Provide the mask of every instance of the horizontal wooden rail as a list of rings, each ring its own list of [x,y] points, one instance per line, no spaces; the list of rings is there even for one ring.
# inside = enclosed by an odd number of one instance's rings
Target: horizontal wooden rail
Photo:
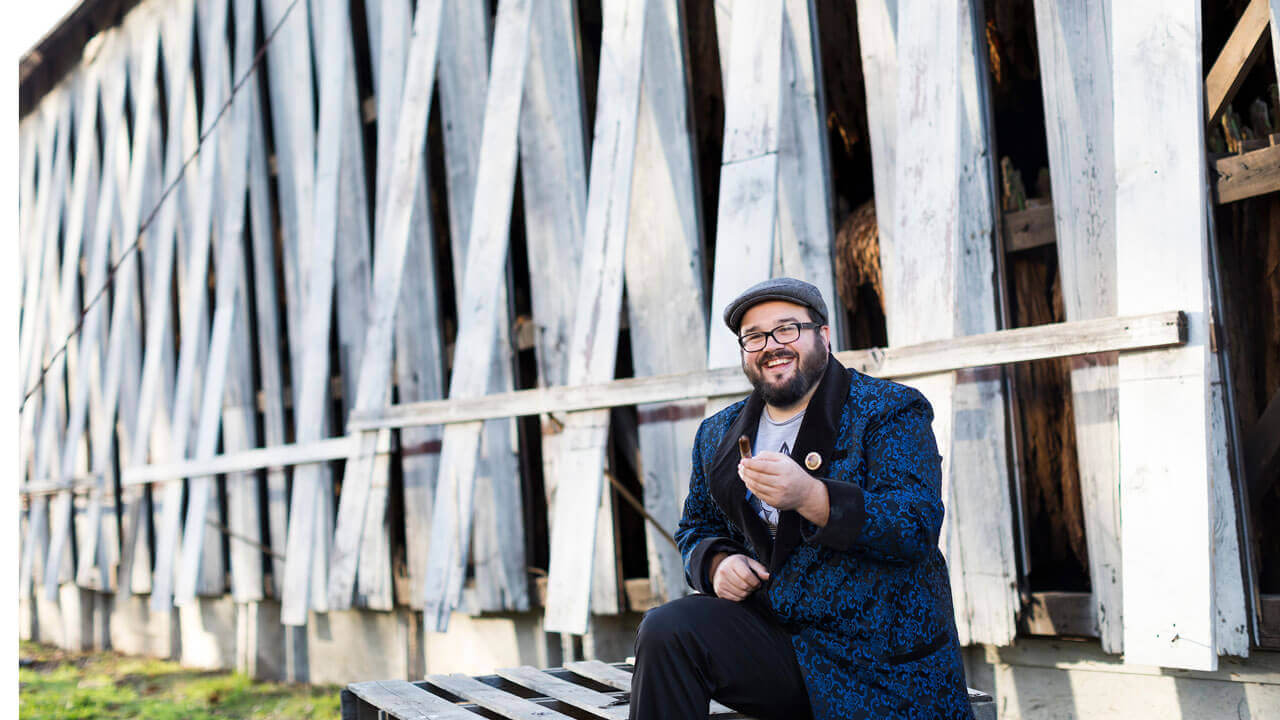
[[[1092,320],[1022,328],[901,347],[839,352],[835,356],[846,366],[874,377],[899,378],[971,368],[1110,351],[1163,347],[1185,343],[1185,320],[1179,311],[1142,316]],[[347,431],[428,425],[663,402],[673,402],[751,392],[750,384],[738,367],[699,372],[619,380],[601,384],[524,390],[467,399],[455,399],[403,404],[376,411],[351,413]]]
[[[1224,204],[1238,201],[1280,190],[1280,145],[1274,145],[1236,155],[1231,155],[1217,159],[1213,164],[1216,177],[1214,184],[1218,204]]]
[[[127,468],[121,475],[125,486],[183,478],[344,459],[352,454],[361,431],[607,408],[628,405],[699,400],[703,398],[748,393],[751,387],[739,368],[724,368],[708,371],[619,380],[593,385],[533,389],[476,397],[403,404],[372,412],[351,414],[347,430],[350,435],[315,442],[251,450],[218,456],[206,461],[192,461]],[[1181,312],[1174,311],[1149,315],[1099,319],[1014,329],[904,347],[839,352],[835,356],[848,367],[876,377],[901,378],[964,369],[1114,351],[1126,351],[1175,346],[1186,342],[1186,318]]]

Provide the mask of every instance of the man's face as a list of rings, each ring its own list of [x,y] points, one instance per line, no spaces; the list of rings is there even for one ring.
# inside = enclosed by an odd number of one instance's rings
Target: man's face
[[[825,325],[818,329],[802,329],[798,339],[788,344],[782,344],[773,338],[768,338],[764,348],[756,352],[742,351],[742,366],[745,374],[768,405],[783,408],[790,407],[800,400],[821,377],[825,369],[829,350],[829,328]],[[813,321],[809,309],[803,306],[784,301],[766,301],[753,306],[744,314],[739,330],[739,337],[755,332],[768,332],[788,323],[808,323]]]

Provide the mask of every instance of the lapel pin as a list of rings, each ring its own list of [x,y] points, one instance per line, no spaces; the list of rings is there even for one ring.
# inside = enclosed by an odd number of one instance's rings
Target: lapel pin
[[[822,457],[816,452],[811,452],[806,455],[804,462],[806,467],[807,468],[812,471],[816,471],[822,464]]]

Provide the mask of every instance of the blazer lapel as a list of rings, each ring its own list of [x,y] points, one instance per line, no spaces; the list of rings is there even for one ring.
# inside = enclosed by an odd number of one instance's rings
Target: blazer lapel
[[[721,509],[734,525],[742,529],[757,555],[762,561],[770,557],[773,547],[773,542],[763,521],[758,517],[746,499],[746,488],[736,472],[739,459],[738,439],[744,435],[754,441],[764,404],[758,393],[752,392],[737,418],[725,432],[713,457],[710,471],[708,475],[711,494]]]
[[[813,476],[822,477],[828,476],[829,467],[835,458],[835,448],[839,424],[850,386],[849,371],[830,354],[826,369],[817,389],[808,406],[791,453],[792,459]],[[789,510],[780,512],[778,531],[768,565],[771,574],[778,572],[801,539],[801,530],[805,519],[797,512]],[[817,453],[821,463],[815,468],[807,468],[805,458],[811,453]]]

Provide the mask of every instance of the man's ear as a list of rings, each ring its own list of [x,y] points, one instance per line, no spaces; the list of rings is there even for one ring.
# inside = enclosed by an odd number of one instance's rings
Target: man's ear
[[[821,335],[823,339],[826,346],[827,351],[831,353],[830,329],[829,325],[823,325],[820,329]]]

